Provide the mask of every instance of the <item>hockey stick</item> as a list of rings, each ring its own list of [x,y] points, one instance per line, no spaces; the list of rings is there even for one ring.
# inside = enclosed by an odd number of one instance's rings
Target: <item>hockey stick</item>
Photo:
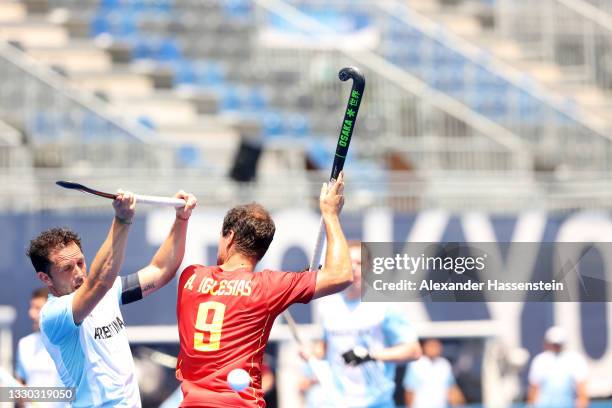
[[[342,408],[344,405],[339,394],[333,385],[334,380],[330,365],[326,360],[320,359],[309,353],[307,360],[307,362],[314,377],[325,392],[330,403],[332,403],[335,408]],[[305,344],[298,332],[297,325],[287,309],[283,314],[285,320],[293,337],[298,344],[301,350],[304,350]]]
[[[136,194],[135,198],[137,202],[145,204],[151,204],[178,207],[183,207],[185,203],[184,199],[157,196],[141,195]],[[102,192],[77,183],[65,181],[57,181],[56,184],[64,188],[69,189],[76,190],[91,194],[110,199],[116,200],[117,194]]]
[[[346,81],[353,78],[353,84],[342,124],[334,158],[330,179],[330,185],[337,179],[344,166],[358,113],[365,87],[365,78],[361,72],[355,67],[345,67],[339,73],[339,77],[341,81]],[[325,225],[322,217],[320,224],[314,251],[309,266],[310,270],[318,270],[325,241]]]

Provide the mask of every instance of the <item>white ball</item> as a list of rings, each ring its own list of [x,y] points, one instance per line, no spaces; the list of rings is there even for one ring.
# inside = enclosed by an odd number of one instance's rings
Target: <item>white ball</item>
[[[251,379],[248,373],[243,369],[234,369],[227,375],[227,380],[232,389],[238,392],[242,391],[250,385]]]

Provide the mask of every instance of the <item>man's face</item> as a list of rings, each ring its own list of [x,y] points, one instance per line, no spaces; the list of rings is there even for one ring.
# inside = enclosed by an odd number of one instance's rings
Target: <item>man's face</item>
[[[441,355],[442,351],[442,345],[440,341],[436,339],[428,339],[423,345],[423,351],[424,355],[431,359],[433,359],[437,358]]]
[[[73,292],[82,285],[87,275],[85,258],[80,249],[74,242],[67,245],[67,246],[53,250],[50,254],[49,259],[51,261],[49,287],[54,290],[57,296],[67,295]]]
[[[558,344],[545,342],[544,345],[544,349],[547,350],[551,351],[555,353],[559,353],[562,351],[563,347],[561,344]]]
[[[40,311],[45,303],[47,299],[43,297],[36,297],[31,299],[28,313],[30,318],[32,321],[32,330],[35,332],[39,331],[39,325]]]

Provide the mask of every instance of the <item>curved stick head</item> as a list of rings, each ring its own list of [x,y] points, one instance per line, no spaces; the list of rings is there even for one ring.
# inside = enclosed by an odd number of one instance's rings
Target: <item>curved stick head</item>
[[[365,85],[365,77],[358,68],[352,66],[343,68],[339,72],[339,79],[342,81],[346,81],[349,79],[353,79],[356,84],[361,87]]]
[[[80,184],[72,182],[64,181],[56,181],[56,183],[55,184],[61,187],[69,189],[80,189],[84,187]]]

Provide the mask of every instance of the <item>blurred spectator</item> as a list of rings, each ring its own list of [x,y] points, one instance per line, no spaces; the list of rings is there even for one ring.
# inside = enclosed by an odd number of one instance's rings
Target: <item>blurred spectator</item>
[[[58,387],[63,386],[53,361],[43,344],[41,338],[39,325],[40,311],[47,300],[48,294],[48,287],[36,289],[32,294],[30,301],[29,316],[32,321],[32,328],[33,332],[19,340],[17,349],[16,374],[17,379],[25,385],[33,387]],[[46,403],[44,407],[69,407],[68,403]],[[31,407],[26,402],[25,407]]]
[[[423,356],[418,360],[408,364],[403,383],[406,405],[413,408],[442,408],[459,406],[465,403],[465,398],[455,381],[450,363],[442,355],[443,347],[441,342],[437,339],[427,339],[422,342]]]
[[[539,408],[587,408],[589,401],[586,391],[587,363],[579,353],[564,350],[567,334],[563,328],[555,326],[548,329],[545,334],[544,343],[544,351],[533,359],[529,373],[529,380],[528,403]]]

